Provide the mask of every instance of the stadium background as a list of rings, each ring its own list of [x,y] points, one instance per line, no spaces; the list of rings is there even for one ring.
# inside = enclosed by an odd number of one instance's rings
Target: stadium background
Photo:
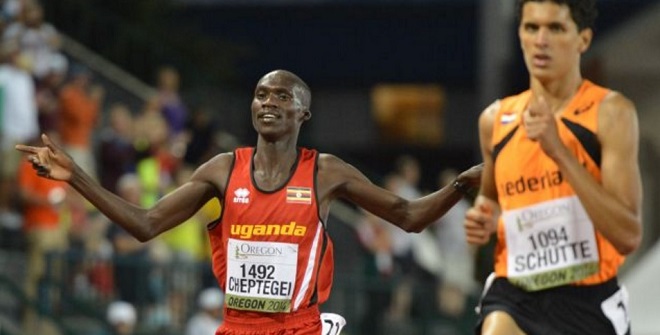
[[[86,65],[107,89],[106,101],[121,100],[138,110],[152,91],[158,66],[171,64],[181,72],[182,96],[191,109],[202,105],[213,111],[213,119],[218,128],[235,136],[240,143],[253,144],[256,137],[251,126],[249,108],[253,87],[260,76],[273,69],[288,69],[301,76],[313,88],[313,118],[303,127],[300,144],[338,155],[363,171],[377,183],[393,168],[395,158],[404,153],[414,154],[423,165],[422,189],[435,188],[435,172],[449,167],[463,169],[479,161],[476,122],[480,110],[495,98],[525,88],[527,78],[516,44],[512,12],[513,1],[437,0],[255,0],[251,1],[217,0],[139,1],[63,0],[43,2],[47,20],[56,26],[65,39],[63,51],[74,62]],[[660,234],[658,206],[660,182],[655,173],[660,157],[655,93],[660,86],[660,65],[657,61],[660,7],[655,0],[600,0],[595,42],[584,60],[585,76],[629,95],[638,105],[642,133],[641,158],[645,190],[645,236],[641,250],[631,257],[623,272],[630,285],[633,307],[634,335],[660,334],[660,324],[650,316],[658,310],[649,302],[660,301],[660,294],[647,284],[660,265],[657,238]],[[336,245],[336,285],[327,307],[343,313],[348,318],[347,334],[360,334],[357,327],[363,308],[362,298],[368,289],[391,289],[365,277],[364,256],[354,229],[355,212],[349,207],[340,205],[331,218],[330,230]],[[62,334],[84,334],[103,325],[104,302],[86,296],[59,309],[44,308],[44,318],[52,319]],[[0,272],[2,299],[0,306],[0,334],[11,334],[20,322],[20,278],[7,267],[20,266],[21,252],[0,249],[4,266]],[[416,319],[408,329],[417,334],[469,334],[474,317],[469,310],[460,318],[435,320],[423,317]],[[388,89],[409,95],[412,105],[382,102],[378,93]],[[489,247],[478,253],[475,278],[481,282],[490,266]],[[437,99],[428,102],[429,89]],[[398,122],[388,121],[387,116],[396,115]],[[430,111],[422,107],[431,104]]]

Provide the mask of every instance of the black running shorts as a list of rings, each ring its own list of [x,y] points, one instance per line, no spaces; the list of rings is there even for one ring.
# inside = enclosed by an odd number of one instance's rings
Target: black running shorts
[[[483,296],[477,309],[479,318],[475,333],[480,334],[482,323],[488,314],[495,311],[502,311],[508,313],[522,330],[529,335],[630,335],[630,319],[628,313],[628,295],[625,287],[620,287],[616,278],[610,280],[601,284],[586,286],[577,286],[569,285],[533,292],[528,292],[510,283],[506,278],[500,277],[488,282],[485,287]]]

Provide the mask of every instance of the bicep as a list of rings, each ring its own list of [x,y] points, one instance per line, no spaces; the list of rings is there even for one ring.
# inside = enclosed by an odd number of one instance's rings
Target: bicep
[[[497,109],[499,109],[499,102],[496,101],[481,113],[479,120],[479,133],[480,147],[482,158],[484,164],[481,181],[480,194],[492,200],[497,200],[497,192],[494,177],[494,165],[492,147],[492,134],[493,122]]]
[[[163,229],[166,230],[188,219],[213,198],[221,199],[222,194],[228,173],[228,169],[231,164],[231,160],[221,157],[212,160],[199,167],[193,174],[189,180],[162,198],[158,202],[150,211],[149,216],[158,220],[162,220],[164,223]]]
[[[639,212],[641,204],[642,193],[641,178],[638,161],[639,139],[638,121],[635,108],[632,103],[619,96],[614,102],[604,106],[599,115],[599,136],[602,148],[601,174],[603,187],[609,193],[615,196],[627,207],[632,211]]]
[[[341,198],[350,202],[370,212],[381,216],[385,210],[389,209],[396,205],[401,199],[393,193],[373,183],[361,172],[351,165],[340,160],[334,157],[324,159],[320,176],[321,180],[320,185],[322,189],[320,193],[331,194],[328,200],[335,198]]]

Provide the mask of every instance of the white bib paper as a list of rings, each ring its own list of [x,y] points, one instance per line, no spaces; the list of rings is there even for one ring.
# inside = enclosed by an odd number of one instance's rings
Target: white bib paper
[[[226,304],[228,308],[273,313],[287,313],[291,311],[291,302],[295,285],[298,254],[298,245],[290,243],[247,241],[229,238],[228,242],[227,259]]]
[[[526,290],[533,291],[568,284],[585,278],[597,272],[599,268],[599,255],[593,225],[577,196],[572,196],[553,200],[518,209],[506,211],[501,215],[504,222],[508,256],[507,275],[510,281]]]

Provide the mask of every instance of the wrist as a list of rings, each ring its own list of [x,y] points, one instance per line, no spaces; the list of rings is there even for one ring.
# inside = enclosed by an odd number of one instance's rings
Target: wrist
[[[462,195],[465,196],[470,195],[471,187],[469,187],[467,183],[463,181],[456,179],[452,182],[452,187]]]

